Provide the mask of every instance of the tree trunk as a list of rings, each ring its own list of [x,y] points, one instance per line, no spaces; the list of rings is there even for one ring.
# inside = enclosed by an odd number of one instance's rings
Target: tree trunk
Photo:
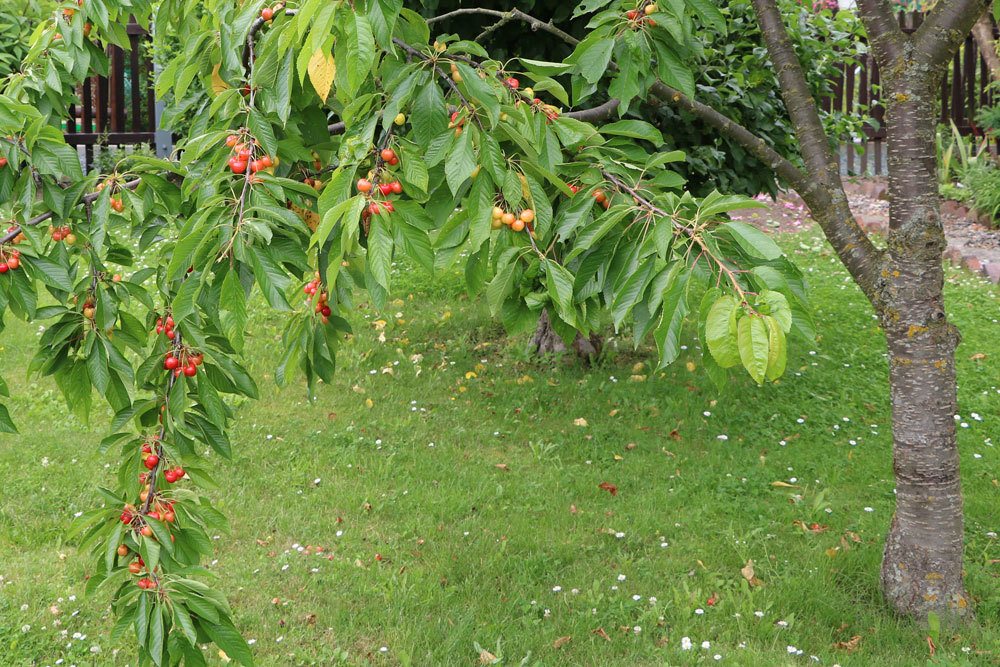
[[[925,619],[931,612],[942,618],[972,615],[963,580],[963,512],[954,416],[957,409],[955,356],[960,334],[947,320],[943,296],[944,278],[942,256],[946,243],[940,215],[940,201],[937,188],[935,148],[936,102],[941,79],[935,73],[903,67],[898,76],[886,81],[888,142],[891,204],[887,262],[883,275],[881,321],[888,341],[893,422],[893,455],[896,486],[896,509],[886,543],[881,577],[885,597],[897,612]]]
[[[991,9],[987,11],[974,26],[972,34],[985,61],[994,82],[1000,82],[1000,57],[997,52],[996,43],[994,37],[994,24],[991,15]]]
[[[551,354],[561,354],[566,352],[567,348],[563,340],[556,332],[552,326],[547,309],[543,311],[530,344],[532,352],[539,356]],[[572,346],[574,351],[579,358],[589,363],[595,360],[600,354],[603,344],[602,339],[596,334],[591,334],[588,339],[578,332]]]

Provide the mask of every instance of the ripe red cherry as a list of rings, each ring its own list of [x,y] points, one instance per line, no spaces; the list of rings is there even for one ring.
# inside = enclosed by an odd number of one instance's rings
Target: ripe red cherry
[[[125,524],[129,524],[132,520],[132,516],[130,512],[126,510],[121,513],[120,518],[121,522]]]
[[[196,366],[200,366],[203,362],[204,358],[203,354],[199,353],[195,354],[189,356],[189,361]]]
[[[393,193],[398,195],[403,193],[403,185],[399,181],[395,181],[390,184]]]
[[[180,361],[176,356],[170,355],[165,359],[164,364],[164,368],[168,370],[174,370],[180,365]]]
[[[167,482],[172,484],[176,482],[177,478],[173,470],[168,470],[164,473],[164,477]]]
[[[373,187],[372,182],[367,179],[358,179],[356,186],[358,191],[365,194],[370,193]]]
[[[395,150],[388,148],[381,150],[381,157],[384,162],[391,162],[396,156]]]
[[[519,80],[513,77],[510,77],[505,80],[506,85],[515,90],[519,88]]]
[[[267,7],[261,10],[261,17],[264,21],[268,22],[272,20],[274,15],[274,11],[271,7]]]
[[[136,561],[132,561],[128,566],[129,573],[135,574],[139,574],[142,570],[142,566]]]
[[[156,520],[160,520],[161,518],[160,514],[156,511],[150,511],[148,514],[149,518]]]
[[[226,140],[225,143],[227,147],[231,148],[235,147],[239,140],[238,135],[229,135]]]
[[[171,329],[169,329],[165,331],[165,336],[170,340],[174,340],[176,336],[175,332]]]
[[[177,479],[179,480],[183,478],[185,474],[185,472],[183,468],[179,466],[178,466],[174,468],[174,473]]]
[[[159,458],[157,454],[152,454],[147,457],[143,463],[147,469],[152,470],[159,464]]]
[[[387,183],[379,184],[379,189],[383,196],[387,196],[393,192],[393,188],[391,184]]]
[[[153,537],[153,529],[148,525],[146,525],[141,528],[140,532],[143,537],[149,538]]]
[[[240,145],[242,146],[237,149],[237,153],[236,157],[240,160],[249,161],[252,156],[251,150],[244,145]]]
[[[380,208],[378,203],[373,202],[369,207],[369,211],[371,215],[379,215],[381,209]]]
[[[183,372],[186,377],[194,377],[197,373],[197,367],[194,365],[189,363],[184,369]]]
[[[273,165],[273,161],[271,157],[267,155],[260,158],[261,165],[262,163],[265,168],[269,168]]]
[[[121,198],[111,198],[110,203],[112,209],[116,212],[121,213],[124,209],[124,204]]]
[[[245,160],[241,160],[235,157],[229,159],[228,164],[233,173],[240,174],[245,174],[247,167],[247,163]]]
[[[330,317],[332,313],[332,309],[328,306],[323,306],[320,310],[321,314],[325,317]]]
[[[631,10],[626,13],[627,18],[631,21],[635,21],[637,18],[639,14],[637,10]]]
[[[0,274],[3,274],[9,271],[9,266],[5,263],[0,263]]]
[[[391,160],[390,159],[389,163],[391,166],[395,166],[399,164],[400,160],[399,161],[398,155]]]
[[[7,166],[8,162],[7,158],[3,157],[0,157],[0,169],[1,169]]]
[[[394,212],[394,206],[392,202],[390,201],[384,201],[383,204],[387,212],[390,213]]]
[[[164,521],[168,523],[174,523],[176,518],[175,513],[171,511],[167,511],[163,517]]]
[[[124,557],[129,554],[129,548],[123,544],[118,546],[117,552],[119,556]]]

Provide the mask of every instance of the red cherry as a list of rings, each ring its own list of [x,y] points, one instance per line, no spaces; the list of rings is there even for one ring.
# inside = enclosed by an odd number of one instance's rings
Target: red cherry
[[[637,10],[631,10],[626,13],[627,18],[631,21],[635,21],[637,18],[639,14]]]
[[[238,149],[236,157],[240,160],[247,161],[249,162],[252,156],[251,149],[244,147]]]
[[[129,524],[132,520],[132,516],[130,512],[126,510],[121,513],[120,518],[121,522],[125,524]]]
[[[189,356],[189,361],[196,366],[200,366],[203,362],[204,358],[203,354],[199,353],[195,354]]]
[[[263,164],[264,168],[269,168],[273,165],[273,161],[271,157],[266,155],[259,159],[262,164]]]
[[[7,158],[3,157],[0,157],[0,169],[1,169],[7,166],[8,162]]]
[[[147,469],[152,470],[158,465],[160,458],[155,454],[151,454],[145,459],[144,464]]]
[[[167,329],[169,330],[166,330],[165,335],[169,340],[174,340],[176,336],[175,332],[171,329]]]
[[[165,326],[168,328],[173,328],[175,325],[175,320],[169,315],[167,315],[165,321]]]
[[[179,466],[178,466],[174,468],[174,473],[177,479],[179,480],[183,478],[186,473],[185,472],[183,468]]]
[[[391,184],[387,183],[383,183],[378,186],[380,191],[383,196],[387,196],[392,193],[393,189]]]
[[[380,208],[378,203],[373,202],[369,207],[369,211],[371,215],[379,215],[380,211]]]
[[[175,513],[171,511],[167,511],[163,517],[164,521],[168,523],[174,523],[176,518]]]
[[[180,365],[180,361],[176,356],[170,355],[165,359],[164,364],[164,368],[168,370],[174,370]]]
[[[387,201],[383,202],[385,208],[388,213],[391,213],[395,211],[393,203],[390,201]]]
[[[149,538],[153,537],[153,529],[148,525],[146,525],[141,528],[140,532],[143,537]]]
[[[371,181],[363,178],[358,180],[356,184],[357,189],[359,192],[367,194],[372,191],[373,185]]]
[[[194,377],[197,373],[197,367],[192,364],[188,364],[183,370],[184,375],[187,377]]]
[[[175,483],[177,480],[176,476],[173,470],[168,470],[164,473],[164,477],[167,482],[171,484]]]
[[[381,151],[381,157],[384,162],[391,162],[396,156],[395,151],[389,148],[386,148]]]
[[[399,161],[398,156],[389,161],[390,166],[395,166],[399,164],[400,160]]]
[[[226,146],[231,148],[235,147],[239,140],[238,135],[229,135],[225,142]]]
[[[390,184],[391,185],[391,189],[394,194],[400,195],[403,191],[403,187],[400,181],[395,181]]]
[[[518,89],[520,84],[518,78],[510,77],[505,80],[506,85],[513,89]]]
[[[323,316],[326,317],[330,317],[332,313],[332,309],[328,306],[323,306],[320,311]]]
[[[152,519],[156,520],[160,520],[161,518],[159,512],[155,511],[151,511],[146,515]]]
[[[256,173],[266,168],[263,164],[261,160],[254,160],[249,164],[251,173]]]
[[[142,566],[136,561],[134,561],[129,564],[128,568],[130,573],[134,574],[138,574],[142,571]]]
[[[247,162],[234,157],[228,161],[229,166],[233,173],[238,174],[245,174],[247,167]]]
[[[6,263],[0,263],[0,274],[4,274],[10,270]]]
[[[264,21],[269,22],[273,19],[274,11],[271,7],[267,7],[261,10],[261,17]]]

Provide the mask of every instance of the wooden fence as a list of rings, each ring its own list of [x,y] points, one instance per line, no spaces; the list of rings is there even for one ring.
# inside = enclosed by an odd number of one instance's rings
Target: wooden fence
[[[825,111],[839,111],[849,115],[874,119],[875,124],[865,124],[864,139],[842,144],[839,154],[842,174],[879,176],[887,174],[885,109],[880,104],[880,78],[877,64],[870,53],[862,56],[857,64],[840,65],[840,74],[832,80],[833,96],[821,100]],[[946,126],[953,122],[964,136],[981,134],[974,121],[976,114],[980,108],[994,104],[997,95],[990,89],[990,74],[974,40],[970,34],[956,56],[942,84],[940,122]],[[904,32],[913,34],[922,23],[925,14],[914,12],[898,13],[899,24]]]
[[[153,65],[148,52],[150,34],[132,19],[126,27],[131,49],[126,51],[116,46],[109,47],[109,73],[107,77],[95,76],[87,80],[78,90],[79,104],[70,107],[70,118],[66,121],[65,136],[67,143],[76,147],[86,170],[91,169],[102,151],[119,148],[132,149],[140,145],[153,145],[156,139],[156,103],[153,88]]]

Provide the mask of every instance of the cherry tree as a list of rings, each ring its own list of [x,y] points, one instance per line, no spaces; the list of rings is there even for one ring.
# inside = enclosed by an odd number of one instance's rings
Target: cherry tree
[[[282,384],[301,372],[313,393],[335,373],[337,347],[351,327],[343,316],[361,297],[383,309],[391,292],[391,265],[400,258],[429,272],[462,264],[470,293],[481,294],[509,331],[531,331],[542,316],[564,342],[588,335],[607,318],[641,341],[652,335],[663,366],[678,358],[687,320],[703,343],[703,367],[720,387],[737,367],[759,384],[784,374],[788,337],[813,338],[804,278],[769,237],[725,215],[754,201],[718,193],[693,198],[670,165],[684,159],[653,126],[628,114],[650,94],[692,112],[743,145],[801,193],[849,270],[876,307],[890,342],[899,503],[883,569],[886,595],[900,611],[921,615],[969,609],[961,578],[961,508],[954,443],[954,333],[941,304],[943,238],[933,192],[933,103],[937,78],[983,4],[969,0],[942,1],[917,35],[901,36],[885,2],[861,3],[890,97],[893,226],[887,250],[878,250],[851,218],[830,146],[774,2],[753,0],[802,150],[801,162],[780,155],[722,113],[698,102],[691,65],[699,55],[699,30],[727,31],[726,17],[710,0],[586,0],[575,11],[591,19],[582,41],[517,9],[500,14],[574,46],[565,62],[495,61],[477,42],[433,33],[433,24],[398,0],[304,0],[277,5],[231,0],[71,0],[35,31],[23,66],[0,85],[0,212],[8,222],[0,237],[0,313],[46,325],[31,370],[54,379],[75,414],[86,420],[96,390],[116,412],[101,448],[118,450],[118,474],[96,490],[101,504],[80,516],[72,532],[96,555],[87,590],[107,590],[118,619],[113,633],[135,632],[141,663],[204,665],[200,645],[212,641],[242,665],[253,663],[223,594],[208,585],[201,559],[213,552],[208,536],[227,527],[208,494],[215,486],[206,449],[228,459],[234,449],[227,430],[235,414],[226,396],[258,396],[258,386],[240,362],[250,309],[263,302],[286,319],[275,379]],[[107,68],[105,45],[129,46],[124,27],[130,14],[152,29],[161,69],[154,84],[181,139],[171,159],[126,156],[111,173],[85,173],[58,128],[82,80]],[[15,432],[15,417],[0,403],[0,430]]]

